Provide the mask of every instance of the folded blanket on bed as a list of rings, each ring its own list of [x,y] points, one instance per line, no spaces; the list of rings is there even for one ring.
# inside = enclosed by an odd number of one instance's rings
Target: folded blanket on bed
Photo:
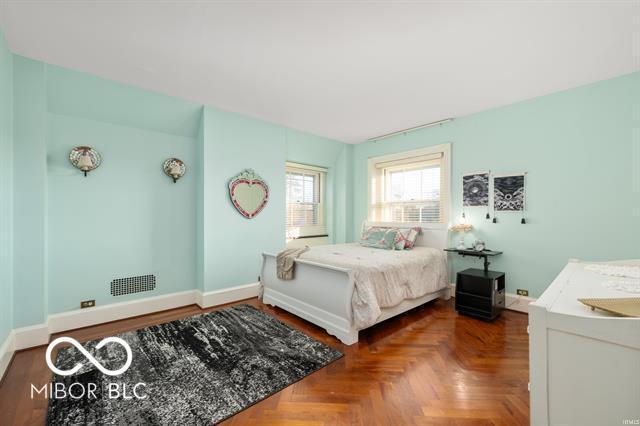
[[[309,246],[304,246],[306,247],[300,248],[286,249],[278,254],[276,258],[277,272],[277,278],[284,280],[291,280],[293,279],[295,259],[299,257],[302,254],[309,250]]]

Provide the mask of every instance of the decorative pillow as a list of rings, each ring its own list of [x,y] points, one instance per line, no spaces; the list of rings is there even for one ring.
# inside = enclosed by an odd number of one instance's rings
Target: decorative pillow
[[[388,228],[372,227],[364,231],[360,243],[362,246],[382,249],[393,250],[397,239],[398,230],[394,228]]]
[[[397,250],[402,250],[404,249],[409,235],[411,230],[411,228],[400,228],[398,229],[396,241],[394,245],[394,249]]]
[[[414,247],[417,236],[423,231],[420,227],[414,227],[412,228],[394,228],[398,231],[398,235],[394,246],[395,250],[411,249]]]
[[[372,226],[371,227],[365,228],[362,229],[361,240],[363,240],[368,239],[368,235],[373,232],[388,230],[389,229],[388,227]]]

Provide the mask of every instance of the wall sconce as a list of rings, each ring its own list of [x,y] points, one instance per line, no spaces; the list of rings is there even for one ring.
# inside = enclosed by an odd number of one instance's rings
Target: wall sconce
[[[93,170],[97,168],[101,163],[101,157],[99,153],[94,149],[90,147],[86,146],[79,146],[72,149],[70,153],[69,158],[70,162],[77,168],[83,171],[85,178],[88,172]]]
[[[164,162],[163,167],[165,174],[172,178],[174,183],[185,174],[186,170],[186,166],[185,166],[184,162],[179,159],[175,158],[169,158]]]

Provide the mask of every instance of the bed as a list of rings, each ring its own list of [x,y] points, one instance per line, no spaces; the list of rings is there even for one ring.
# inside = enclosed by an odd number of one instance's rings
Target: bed
[[[450,299],[447,259],[444,249],[447,245],[447,229],[423,229],[423,233],[418,237],[414,250],[385,250],[361,247],[357,243],[331,245],[314,247],[295,261],[294,280],[279,280],[276,273],[276,253],[263,253],[261,280],[263,293],[262,298],[265,304],[276,306],[318,325],[347,345],[358,342],[358,332],[437,298]],[[364,226],[411,226],[411,224],[397,224],[365,222]],[[394,284],[386,286],[386,282]]]

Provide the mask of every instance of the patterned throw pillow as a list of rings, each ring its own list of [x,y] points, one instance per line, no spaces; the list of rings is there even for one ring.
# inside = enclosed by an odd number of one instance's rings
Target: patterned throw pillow
[[[398,237],[398,230],[394,228],[371,227],[364,231],[361,239],[360,244],[365,247],[378,248],[390,250],[394,249],[396,241]]]
[[[398,233],[398,238],[395,243],[395,250],[411,249],[413,248],[418,235],[421,234],[422,230],[420,227],[415,227],[411,228],[401,228],[397,229]]]
[[[406,242],[410,232],[410,228],[399,228],[401,229],[397,229],[397,236],[396,241],[394,245],[394,249],[397,250],[402,250],[405,248]]]

